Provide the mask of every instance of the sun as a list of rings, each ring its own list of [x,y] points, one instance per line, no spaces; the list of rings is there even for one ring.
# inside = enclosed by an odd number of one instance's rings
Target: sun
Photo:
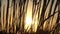
[[[27,11],[25,18],[25,27],[24,27],[26,31],[27,28],[27,31],[30,30],[32,23],[32,13],[29,11]]]
[[[27,31],[30,30],[31,25],[32,23],[32,19],[31,15],[27,14],[25,20],[25,31],[27,28]]]
[[[26,17],[26,23],[27,25],[31,24],[32,20],[32,18],[30,17]]]

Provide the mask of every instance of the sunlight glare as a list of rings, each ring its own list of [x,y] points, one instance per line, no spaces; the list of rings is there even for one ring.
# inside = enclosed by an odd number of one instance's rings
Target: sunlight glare
[[[31,24],[32,20],[32,18],[28,16],[27,18],[26,16],[26,23],[27,25]]]
[[[32,24],[32,6],[30,2],[29,1],[27,12],[25,16],[25,27],[24,27],[27,32],[29,29],[29,32]]]

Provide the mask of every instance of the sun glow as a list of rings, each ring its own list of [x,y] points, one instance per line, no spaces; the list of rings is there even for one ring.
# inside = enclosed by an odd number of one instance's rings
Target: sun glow
[[[32,18],[31,15],[27,14],[25,21],[25,30],[28,30],[26,31],[30,30],[32,22]]]
[[[32,18],[28,16],[27,18],[26,16],[26,23],[27,25],[31,24],[32,20]]]
[[[32,20],[32,2],[29,2],[27,12],[25,16],[25,24],[24,28],[26,32],[31,32],[31,28],[32,28],[32,31],[35,32],[37,31],[38,21],[38,13],[34,13],[36,14],[34,16]],[[33,27],[31,27],[31,26],[32,26]]]
[[[32,5],[30,4],[33,4],[29,1],[27,12],[25,16],[25,26],[24,27],[27,32],[29,29],[29,32],[32,24]]]

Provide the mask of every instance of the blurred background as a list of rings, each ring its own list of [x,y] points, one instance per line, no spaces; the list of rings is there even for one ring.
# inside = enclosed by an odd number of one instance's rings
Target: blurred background
[[[0,0],[0,34],[60,34],[60,9],[59,11],[60,7],[59,9],[60,5],[60,1],[58,0]]]

